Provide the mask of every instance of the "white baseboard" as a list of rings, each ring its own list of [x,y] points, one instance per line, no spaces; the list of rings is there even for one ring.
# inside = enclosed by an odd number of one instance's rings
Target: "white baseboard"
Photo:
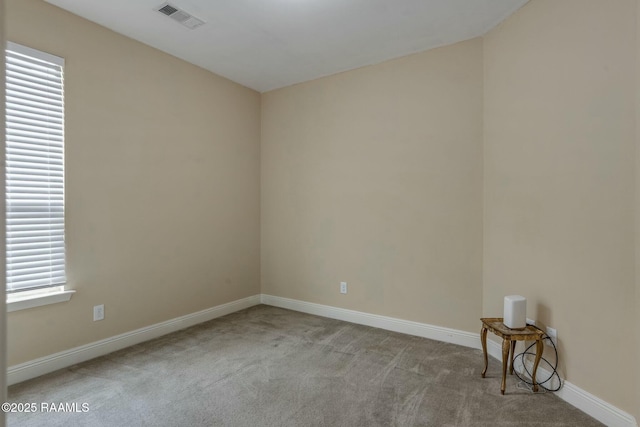
[[[481,348],[479,333],[474,333],[427,324],[395,318],[323,305],[263,294],[261,294],[261,303],[274,306],[349,322],[407,334],[479,349]]]
[[[555,393],[562,399],[601,422],[610,427],[637,427],[638,425],[635,418],[630,414],[614,406],[592,394],[567,381],[564,381],[562,389]]]
[[[247,308],[260,304],[260,294],[234,301],[146,327],[57,353],[27,362],[9,367],[7,373],[7,384],[11,385],[30,379],[88,360],[152,339]]]

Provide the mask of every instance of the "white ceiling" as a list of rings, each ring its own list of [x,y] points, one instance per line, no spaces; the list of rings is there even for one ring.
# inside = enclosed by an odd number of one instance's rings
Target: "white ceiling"
[[[163,0],[45,0],[73,13],[258,91],[262,92],[449,44],[482,35],[525,4],[529,0],[170,0],[171,4],[205,21],[204,25],[192,31],[157,11]]]

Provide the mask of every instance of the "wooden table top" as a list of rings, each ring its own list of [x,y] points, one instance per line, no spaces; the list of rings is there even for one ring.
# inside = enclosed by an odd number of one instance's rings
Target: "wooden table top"
[[[541,339],[545,333],[533,326],[528,325],[523,329],[509,329],[503,322],[503,318],[480,318],[484,326],[498,336],[504,339],[515,340],[537,340]]]

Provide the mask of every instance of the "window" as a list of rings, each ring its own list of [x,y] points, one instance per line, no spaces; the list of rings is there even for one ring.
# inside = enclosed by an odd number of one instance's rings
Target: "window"
[[[62,286],[66,283],[65,264],[64,217],[64,134],[63,59],[29,48],[8,42],[6,53],[6,228],[7,239],[6,250],[7,294]]]

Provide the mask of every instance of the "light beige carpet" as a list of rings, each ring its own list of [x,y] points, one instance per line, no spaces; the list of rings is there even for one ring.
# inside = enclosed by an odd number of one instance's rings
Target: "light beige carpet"
[[[75,403],[82,411],[82,403],[88,404],[88,412],[8,414],[8,426],[406,426],[598,426],[598,422],[551,394],[531,394],[516,387],[516,379],[510,377],[505,397],[500,395],[500,364],[491,359],[487,379],[480,378],[482,351],[262,305],[239,312],[11,387],[9,393],[11,402]]]

